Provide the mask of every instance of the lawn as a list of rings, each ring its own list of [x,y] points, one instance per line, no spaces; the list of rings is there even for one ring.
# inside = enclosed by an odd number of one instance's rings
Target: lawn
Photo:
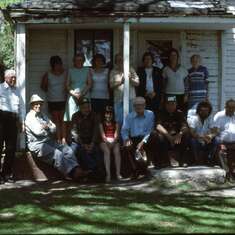
[[[53,183],[38,183],[27,187],[19,188],[6,188],[0,190],[0,234],[42,233],[44,234],[53,233],[235,233],[235,198],[229,198],[188,195],[183,193],[171,195],[162,195],[157,192],[142,192],[131,189],[125,190],[121,190],[117,187],[101,185],[86,185],[72,184],[68,182],[55,182]]]

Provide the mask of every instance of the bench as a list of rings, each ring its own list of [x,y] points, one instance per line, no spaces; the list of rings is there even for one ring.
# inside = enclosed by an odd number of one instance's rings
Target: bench
[[[15,177],[16,180],[27,180],[42,181],[55,180],[59,180],[63,179],[63,177],[61,173],[57,170],[51,166],[41,161],[37,157],[33,156],[31,152],[28,151],[16,157],[15,160],[13,170]]]

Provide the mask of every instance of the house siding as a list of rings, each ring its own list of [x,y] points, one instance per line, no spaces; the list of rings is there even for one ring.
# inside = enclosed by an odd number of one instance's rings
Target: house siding
[[[184,54],[183,63],[186,68],[190,68],[191,66],[190,61],[190,57],[194,54],[199,54],[202,59],[202,64],[208,68],[209,74],[209,99],[213,106],[214,111],[218,111],[220,108],[220,82],[221,78],[220,71],[220,34],[216,31],[203,31],[194,30],[190,31],[184,31],[185,37],[184,35],[185,42],[181,44],[186,48],[183,48]]]
[[[223,51],[222,57],[223,59],[223,84],[222,89],[223,95],[222,104],[224,107],[224,103],[229,99],[235,99],[235,27],[234,29],[226,30],[221,34],[223,45],[222,43]]]
[[[65,67],[67,67],[68,59],[68,45],[67,47],[68,39],[68,31],[60,29],[59,30],[37,29],[32,29],[28,31],[27,46],[28,50],[27,51],[27,78],[28,76],[27,83],[27,101],[32,94],[36,93],[40,95],[45,98],[44,92],[40,89],[40,85],[41,79],[44,73],[50,68],[49,64],[50,56],[57,55],[61,57],[63,61]]]

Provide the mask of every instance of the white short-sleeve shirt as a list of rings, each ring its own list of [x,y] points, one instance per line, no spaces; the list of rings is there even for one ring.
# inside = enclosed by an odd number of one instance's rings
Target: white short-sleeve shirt
[[[225,113],[225,110],[218,112],[214,117],[214,127],[216,127],[220,129],[220,130],[219,140],[222,142],[226,142],[228,143],[235,142],[235,115],[231,116],[227,116]]]

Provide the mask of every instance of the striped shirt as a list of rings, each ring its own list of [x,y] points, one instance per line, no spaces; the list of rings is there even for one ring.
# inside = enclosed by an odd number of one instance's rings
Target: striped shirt
[[[197,69],[191,68],[188,71],[189,74],[185,81],[185,88],[189,98],[188,103],[189,101],[189,108],[193,106],[193,105],[197,103],[205,100],[208,94],[208,80],[209,74],[207,68],[203,66],[199,66]]]

